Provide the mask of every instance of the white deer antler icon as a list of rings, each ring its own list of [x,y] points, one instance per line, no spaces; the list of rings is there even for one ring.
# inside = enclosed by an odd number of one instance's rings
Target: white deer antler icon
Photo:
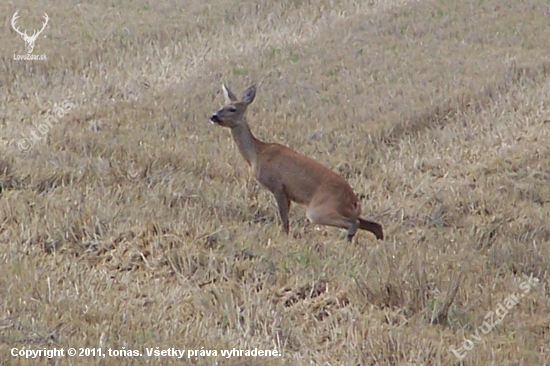
[[[37,32],[38,31],[34,31],[32,36],[28,36],[26,33],[26,28],[24,33],[20,32],[18,28],[15,24],[16,20],[18,17],[18,11],[16,11],[16,12],[12,18],[12,19],[11,23],[13,28],[17,33],[21,35],[26,44],[27,53],[32,53],[36,39],[44,29],[46,26],[48,22],[48,17],[46,13],[44,17],[45,21],[41,30]]]

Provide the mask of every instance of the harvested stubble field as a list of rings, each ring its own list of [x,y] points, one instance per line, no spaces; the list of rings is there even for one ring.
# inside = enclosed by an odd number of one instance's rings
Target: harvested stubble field
[[[550,330],[548,286],[550,259],[550,52],[549,3],[543,0],[335,1],[148,1],[138,0],[84,2],[63,0],[48,3],[25,0],[2,2],[1,69],[0,242],[0,365],[35,365],[38,361],[12,357],[10,349],[101,347],[141,351],[144,357],[54,358],[47,363],[59,365],[172,364],[287,365],[550,365]],[[253,182],[226,129],[214,127],[207,119],[223,102],[220,87],[224,81],[237,92],[256,82],[259,91],[247,119],[258,138],[282,143],[316,159],[344,176],[361,196],[364,216],[383,223],[387,238],[380,242],[363,230],[348,244],[343,230],[309,225],[300,206],[292,206],[290,237],[282,234],[273,196]],[[9,24],[18,9],[20,30],[39,28],[44,11],[51,18],[32,53],[47,55],[48,61],[15,61],[13,54],[25,54],[24,43]],[[217,350],[218,357],[147,357],[145,348]],[[281,358],[221,357],[220,349],[279,349]],[[519,299],[498,324],[483,328],[486,315],[498,309],[512,293]],[[66,99],[75,106],[49,128],[35,129]],[[38,138],[27,153],[17,149],[20,138],[30,138],[32,130]],[[526,275],[541,280],[527,294],[520,286]]]

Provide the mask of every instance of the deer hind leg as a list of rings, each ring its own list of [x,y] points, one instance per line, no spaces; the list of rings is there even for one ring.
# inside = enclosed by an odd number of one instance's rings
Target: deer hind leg
[[[347,238],[348,241],[351,242],[357,231],[359,227],[359,220],[355,220],[349,227],[348,229]]]
[[[283,230],[287,235],[289,232],[289,222],[288,215],[291,203],[290,200],[282,188],[273,192],[277,203],[280,217],[283,228]]]
[[[313,207],[309,206],[306,212],[306,215],[310,222],[316,224],[329,226],[343,228],[348,230],[347,236],[347,240],[351,241],[355,235],[359,226],[359,221],[356,219],[347,218],[336,211],[325,207],[319,207],[317,206]]]
[[[383,228],[379,223],[361,218],[359,218],[359,229],[366,230],[372,233],[376,236],[377,239],[382,240],[384,239],[384,235]]]

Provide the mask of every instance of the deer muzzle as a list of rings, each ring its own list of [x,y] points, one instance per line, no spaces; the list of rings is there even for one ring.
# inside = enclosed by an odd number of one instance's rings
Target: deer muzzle
[[[210,119],[213,123],[218,124],[220,123],[220,120],[217,114],[213,114],[210,118]]]

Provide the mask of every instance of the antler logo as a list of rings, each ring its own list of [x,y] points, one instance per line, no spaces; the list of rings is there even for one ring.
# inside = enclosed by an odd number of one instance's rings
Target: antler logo
[[[48,17],[46,13],[44,17],[45,21],[46,22],[44,22],[41,30],[37,32],[38,31],[33,32],[32,36],[28,36],[26,32],[26,30],[22,33],[15,24],[18,17],[18,11],[15,11],[17,12],[13,15],[11,23],[13,28],[17,33],[21,35],[22,39],[25,41],[26,45],[26,49],[28,54],[32,53],[37,37],[39,36],[46,26],[48,22]]]

